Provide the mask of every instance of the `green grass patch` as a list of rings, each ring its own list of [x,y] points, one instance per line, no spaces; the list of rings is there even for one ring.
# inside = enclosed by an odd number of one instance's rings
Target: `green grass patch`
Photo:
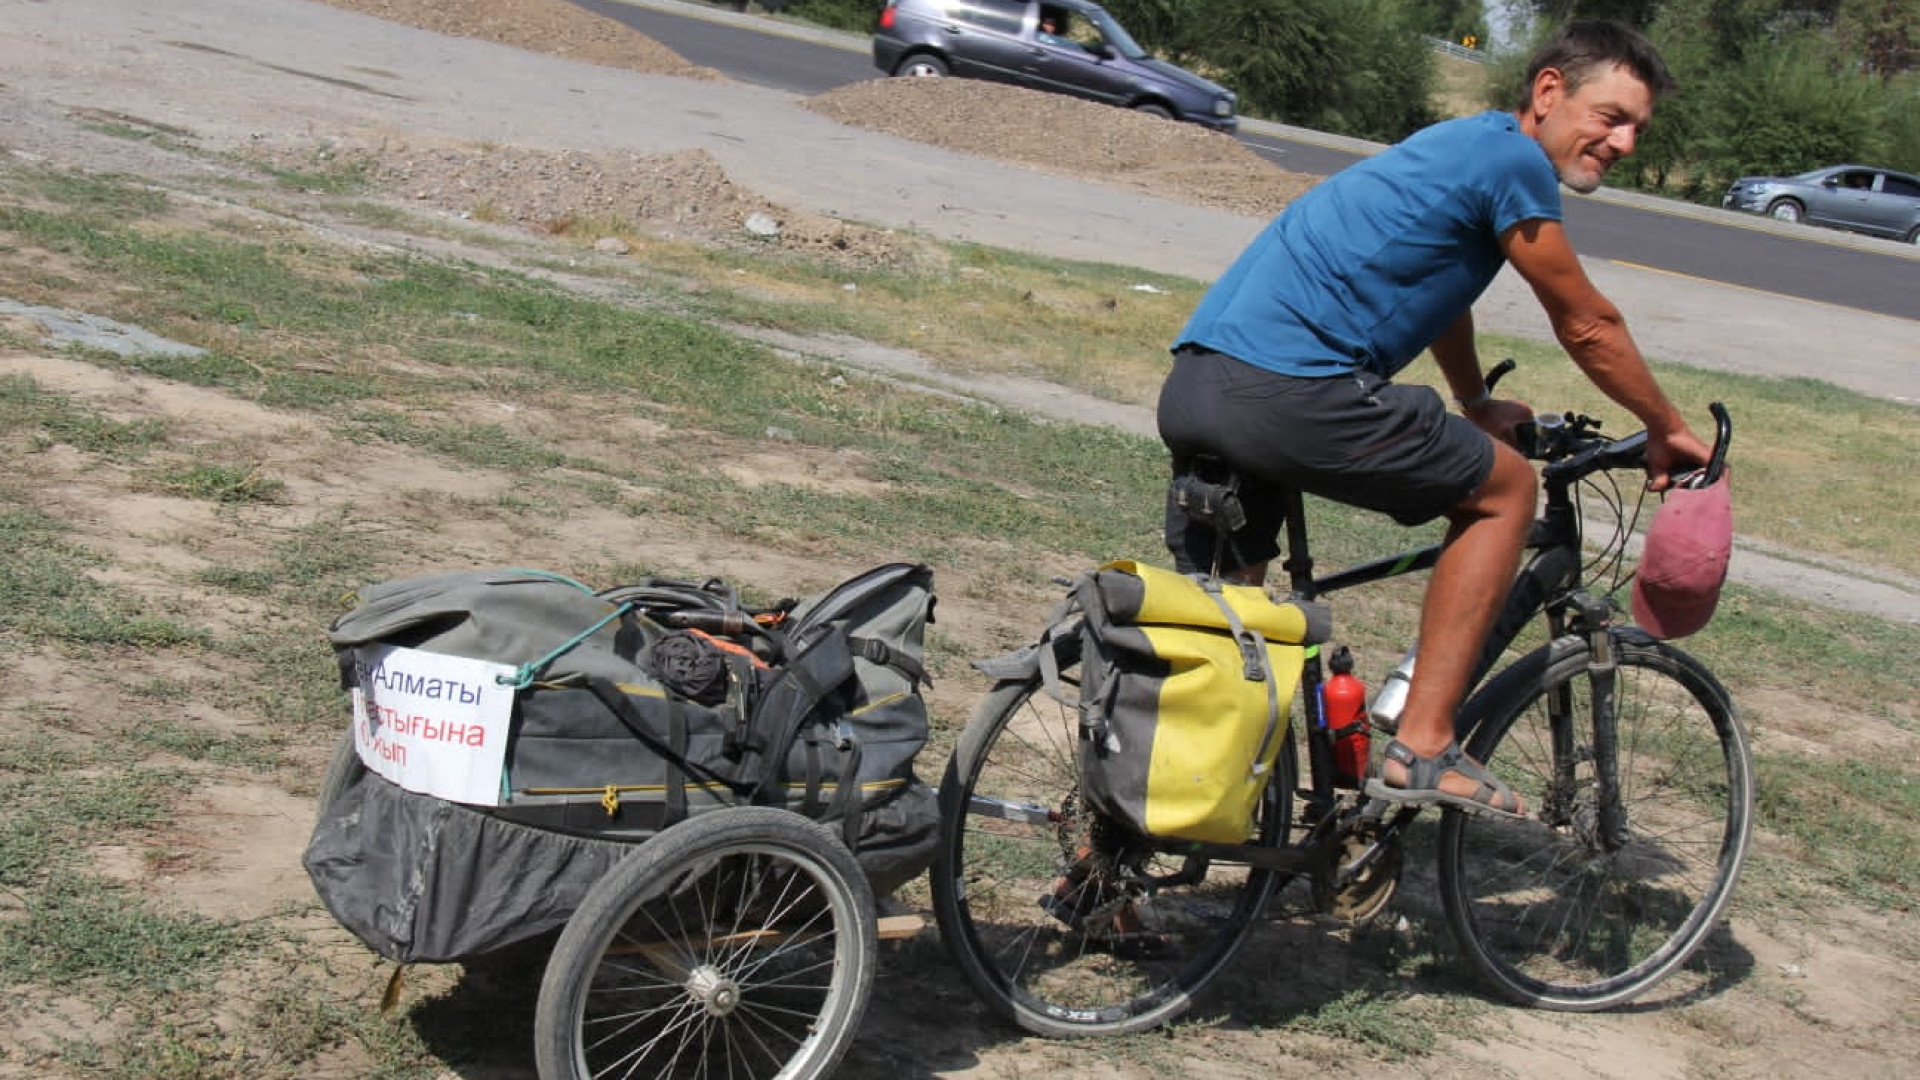
[[[1871,711],[1908,732],[1920,730],[1920,671],[1904,659],[1920,648],[1920,627],[1785,599],[1759,589],[1735,586],[1725,589],[1711,626],[1683,643],[1685,648],[1707,662],[1738,702],[1742,687],[1778,685],[1793,672],[1845,673],[1851,691],[1847,709]]]
[[[97,984],[102,992],[115,997],[135,993],[161,995],[193,987],[238,953],[258,941],[260,935],[196,915],[159,912],[124,887],[96,877],[63,872],[29,895],[21,918],[0,922],[0,969],[9,979],[54,985]]]
[[[1865,904],[1887,911],[1909,911],[1920,896],[1920,839],[1912,824],[1920,818],[1920,774],[1867,755],[1855,760],[1836,761],[1764,754],[1757,763],[1760,824],[1795,841],[1794,858],[1828,885]]]
[[[80,645],[152,648],[206,643],[206,632],[168,617],[146,613],[139,598],[105,588],[88,576],[88,571],[100,566],[103,560],[66,540],[64,524],[16,501],[18,494],[0,491],[0,646],[11,641],[16,647],[35,638],[49,638]]]
[[[271,741],[258,736],[210,731],[165,717],[144,720],[133,726],[126,736],[128,743],[134,746],[213,765],[269,771],[285,763],[285,758]]]
[[[256,159],[248,159],[250,164],[264,172],[278,185],[306,193],[342,196],[359,194],[368,188],[371,177],[371,164],[366,158],[356,155],[339,155],[324,147],[314,151],[303,163],[283,164]]]
[[[91,755],[74,756],[71,750],[53,750],[30,737],[27,741],[0,746],[0,777],[7,781],[0,791],[0,885],[20,887],[71,868],[82,846],[123,829],[143,827],[165,818],[172,799],[188,783],[178,772],[128,766],[124,760],[94,761]]]
[[[160,469],[153,476],[154,486],[173,494],[225,504],[275,504],[286,501],[286,485],[283,481],[265,474],[261,465],[239,466],[204,461],[181,464]]]
[[[76,216],[108,221],[131,221],[160,217],[172,207],[172,200],[166,193],[125,174],[102,174],[56,169],[8,169],[11,184],[18,195],[29,195],[62,208],[59,216]],[[0,205],[0,227],[5,227],[10,210]]]
[[[570,464],[568,457],[531,441],[514,436],[497,425],[424,422],[418,418],[390,412],[372,411],[355,416],[353,434],[370,434],[389,442],[429,451],[446,458],[479,467],[523,471],[560,468]]]
[[[1409,1005],[1409,998],[1380,995],[1356,989],[1291,1021],[1289,1028],[1334,1039],[1347,1046],[1363,1046],[1374,1053],[1390,1059],[1424,1056],[1437,1046],[1441,1028],[1416,1016],[1419,1007]],[[1458,1018],[1447,1023],[1451,1028]]]
[[[113,420],[95,410],[81,406],[68,397],[49,390],[30,377],[21,375],[0,376],[0,433],[25,432],[38,450],[58,443],[91,453],[110,455],[120,459],[136,459],[165,442],[169,433],[165,420],[145,419],[130,422]]]

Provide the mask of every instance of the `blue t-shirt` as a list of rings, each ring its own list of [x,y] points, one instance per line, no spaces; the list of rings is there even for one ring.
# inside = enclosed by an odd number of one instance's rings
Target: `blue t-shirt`
[[[1316,185],[1271,223],[1206,294],[1175,343],[1199,345],[1281,374],[1310,377],[1335,375],[1363,367],[1388,378],[1407,365],[1479,298],[1505,262],[1499,239],[1508,228],[1529,219],[1561,220],[1561,200],[1555,171],[1540,144],[1521,130],[1514,114],[1495,111],[1436,124]]]

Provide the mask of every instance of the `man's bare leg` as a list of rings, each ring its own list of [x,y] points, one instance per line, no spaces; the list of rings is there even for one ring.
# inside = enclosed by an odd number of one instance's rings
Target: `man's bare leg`
[[[1482,645],[1510,589],[1536,508],[1537,482],[1533,469],[1513,447],[1495,442],[1495,463],[1487,481],[1448,516],[1450,523],[1444,549],[1430,576],[1421,614],[1418,660],[1396,737],[1409,750],[1423,758],[1441,753],[1454,739],[1454,720]],[[1442,774],[1439,787],[1452,794],[1472,797],[1479,783],[1456,772]],[[1387,761],[1382,774],[1389,786],[1405,787],[1409,771],[1398,762]],[[1496,808],[1522,812],[1516,796],[1516,803]]]

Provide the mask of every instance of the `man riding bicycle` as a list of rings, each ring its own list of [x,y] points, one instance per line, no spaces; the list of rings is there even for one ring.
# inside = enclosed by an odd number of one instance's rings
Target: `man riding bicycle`
[[[1178,477],[1208,459],[1237,473],[1247,524],[1227,538],[1225,573],[1257,585],[1277,553],[1286,488],[1385,513],[1408,526],[1446,517],[1445,546],[1429,580],[1420,622],[1420,655],[1400,724],[1369,793],[1411,805],[1443,803],[1483,812],[1525,813],[1518,795],[1458,749],[1452,726],[1479,651],[1512,579],[1536,508],[1536,474],[1510,442],[1513,425],[1533,416],[1523,404],[1491,397],[1476,353],[1471,305],[1509,262],[1533,289],[1564,348],[1595,386],[1645,424],[1650,488],[1664,489],[1672,472],[1705,463],[1710,449],[1691,431],[1651,375],[1618,310],[1588,279],[1563,230],[1559,184],[1589,194],[1648,126],[1656,99],[1675,86],[1662,58],[1640,34],[1618,23],[1580,19],[1564,26],[1531,57],[1521,106],[1436,124],[1320,183],[1266,228],[1207,293],[1174,344],[1175,365],[1162,390],[1157,420]],[[1196,572],[1214,563],[1216,533],[1169,497],[1166,538],[1182,571]],[[1424,350],[1431,351],[1462,414],[1452,416],[1434,390],[1389,381]]]

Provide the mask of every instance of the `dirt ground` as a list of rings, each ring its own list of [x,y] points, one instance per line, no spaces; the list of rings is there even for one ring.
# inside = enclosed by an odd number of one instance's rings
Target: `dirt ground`
[[[1263,1031],[1259,1017],[1285,1014],[1270,1004],[1246,1018],[1214,1003],[1198,1025],[1092,1052],[1023,1038],[985,1020],[929,936],[882,960],[882,985],[844,1074],[857,1077],[1026,1077],[1063,1072],[1128,1080],[1203,1073],[1231,1078],[1336,1071],[1357,1078],[1562,1076],[1702,1080],[1751,1076],[1866,1078],[1907,1076],[1920,1041],[1913,1005],[1920,993],[1910,945],[1887,949],[1877,915],[1842,909],[1733,920],[1736,963],[1695,997],[1597,1016],[1568,1017],[1497,1008],[1461,1020],[1470,1035],[1413,1058],[1353,1054],[1336,1034]],[[69,447],[35,455],[46,510],[78,525],[80,540],[131,569],[125,587],[150,588],[182,567],[227,558],[244,564],[318,507],[354,504],[369,518],[419,519],[423,505],[437,508],[445,551],[472,564],[541,565],[578,552],[579,537],[626,535],[619,522],[582,509],[561,534],[531,535],[497,518],[443,512],[500,494],[500,476],[442,468],[425,452],[346,446],[313,423],[208,390],[103,370],[51,353],[0,353],[0,374],[20,373],[125,418],[163,415],[251,446],[290,485],[289,507],[268,520],[238,520],[212,506],[142,493],[122,470],[97,468]],[[363,163],[390,196],[524,227],[530,237],[603,216],[645,222],[663,234],[737,243],[741,221],[763,213],[786,245],[865,263],[924,257],[900,235],[791,211],[733,183],[705,153],[616,156],[415,138],[401,131],[263,135],[256,152],[290,165],[344,157]],[[814,98],[807,108],[843,123],[875,123],[919,141],[1248,214],[1271,214],[1312,180],[1275,169],[1225,136],[1075,101],[955,81],[872,81]],[[169,840],[180,856],[157,869],[133,847],[100,855],[107,870],[214,918],[255,918],[313,899],[297,860],[311,822],[310,791],[239,780],[195,794]],[[447,33],[675,78],[718,79],[635,33],[559,0],[324,0],[332,6]],[[1346,932],[1304,919],[1277,919],[1240,965],[1246,972],[1301,971],[1285,1000],[1332,1002],[1355,964]],[[39,155],[76,170],[203,169],[128,149],[84,127],[112,119],[100,115],[45,122],[45,104],[17,98],[10,86],[0,108],[18,107]],[[828,553],[770,554],[736,538],[709,537],[705,551],[712,573],[817,589],[839,576]],[[942,582],[950,639],[978,655],[1022,630],[1025,611],[974,595],[966,582]],[[50,664],[27,667],[28,693],[82,731],[103,727],[116,701]],[[1777,736],[1820,756],[1846,753],[1861,737],[1781,702]],[[27,1060],[4,1053],[7,1042],[73,1034],[53,1006],[0,1039],[0,1077],[43,1075]],[[448,1067],[468,1080],[531,1075],[524,1062],[494,1060]],[[259,720],[209,703],[191,707],[191,721],[231,731]],[[320,1075],[354,1077],[367,1064],[350,1045],[326,1052]],[[360,956],[356,943],[314,920],[315,949],[335,957]],[[266,612],[198,612],[206,620],[272,624]],[[671,562],[678,553],[657,540],[658,551],[623,549],[619,558]],[[559,418],[524,414],[512,422],[552,431]],[[743,455],[740,475],[768,467]],[[471,409],[492,407],[477,391]]]
[[[780,244],[791,249],[840,254],[852,263],[909,258],[908,241],[889,233],[783,208],[735,185],[707,154],[617,155],[397,139],[384,132],[379,138],[265,141],[261,149],[292,165],[319,153],[364,164],[380,181],[421,201],[459,213],[481,212],[539,229],[598,215],[652,223],[661,233],[720,241],[739,237],[739,222],[758,212],[780,225]],[[1086,178],[1197,205],[1258,217],[1273,216],[1316,178],[1279,169],[1227,135],[1060,96],[970,80],[871,80],[832,90],[807,101],[804,107],[834,120],[1057,174]],[[335,6],[418,27],[649,74],[721,79],[622,25],[557,0],[461,0],[432,4],[403,0],[323,0]]]

